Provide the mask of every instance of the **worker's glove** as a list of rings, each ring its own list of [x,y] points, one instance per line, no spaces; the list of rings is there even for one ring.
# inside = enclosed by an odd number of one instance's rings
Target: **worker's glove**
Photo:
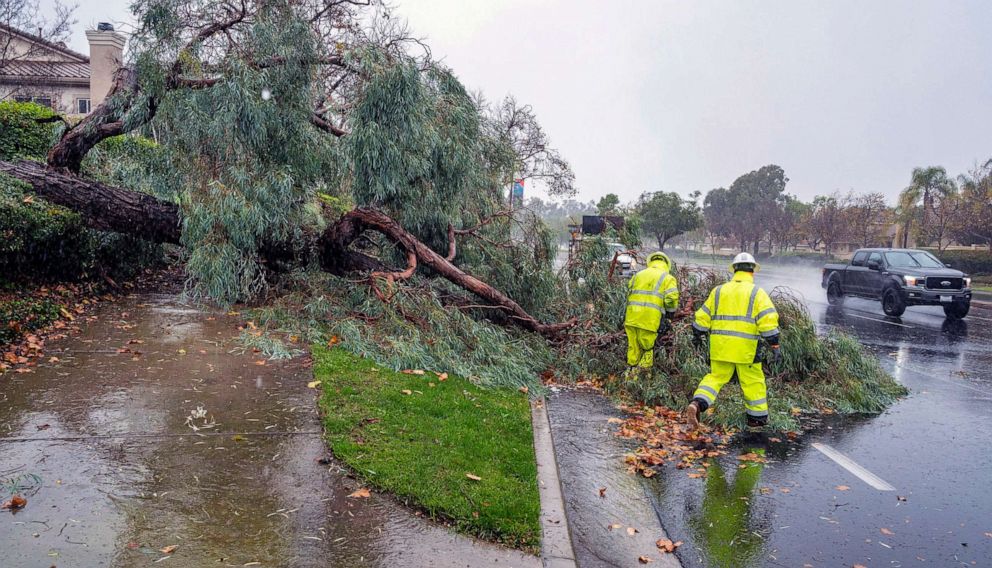
[[[780,367],[782,359],[782,355],[780,347],[777,343],[771,347],[771,361],[773,365],[776,369]]]
[[[692,328],[693,338],[693,345],[698,348],[702,348],[704,345],[704,340],[705,332],[697,329],[694,327]]]
[[[671,325],[667,317],[663,314],[660,321],[658,331],[658,335],[662,336],[668,333],[671,329]]]

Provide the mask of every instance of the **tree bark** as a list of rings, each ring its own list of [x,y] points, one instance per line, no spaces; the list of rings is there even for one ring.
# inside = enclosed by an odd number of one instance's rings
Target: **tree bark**
[[[179,244],[181,235],[179,208],[176,204],[145,194],[107,185],[48,167],[38,162],[24,160],[17,162],[0,162],[0,171],[30,184],[35,193],[53,203],[64,206],[82,215],[89,227],[100,230],[124,233],[155,242]]]

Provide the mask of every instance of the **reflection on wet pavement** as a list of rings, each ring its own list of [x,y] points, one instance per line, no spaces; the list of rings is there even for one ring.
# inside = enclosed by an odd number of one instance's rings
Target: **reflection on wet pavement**
[[[16,481],[28,499],[27,508],[15,514],[0,511],[0,547],[3,566],[45,567],[146,566],[157,561],[167,566],[537,566],[537,558],[458,536],[421,519],[384,497],[348,498],[360,486],[332,464],[319,465],[318,460],[326,455],[312,391],[305,386],[312,376],[300,361],[269,362],[238,349],[236,318],[182,307],[173,296],[140,296],[103,308],[78,337],[49,343],[49,356],[58,358],[30,373],[0,377],[0,492]],[[31,488],[33,476],[40,476],[41,483]]]
[[[579,390],[562,390],[548,397],[547,404],[567,516],[577,562],[582,567],[633,567],[642,565],[637,559],[642,555],[654,560],[648,565],[657,567],[680,566],[673,555],[660,553],[654,542],[667,537],[638,478],[627,473],[622,457],[630,450],[614,433],[615,427],[608,423],[608,418],[620,415],[610,401],[600,394]]]

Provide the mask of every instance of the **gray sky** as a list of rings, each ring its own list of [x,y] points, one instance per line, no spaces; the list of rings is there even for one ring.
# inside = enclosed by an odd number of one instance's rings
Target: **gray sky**
[[[471,89],[481,90],[493,101],[509,93],[534,107],[553,142],[574,165],[581,199],[593,199],[612,191],[628,202],[644,191],[666,190],[684,193],[728,185],[739,175],[772,162],[783,167],[790,179],[788,191],[806,199],[836,190],[881,191],[893,202],[915,166],[944,165],[953,176],[992,156],[992,34],[988,33],[992,7],[984,0],[956,1],[725,1],[480,0],[397,0],[395,14],[409,19],[410,25]],[[73,47],[85,51],[83,28],[103,19],[127,20],[126,0],[106,0],[81,4]]]

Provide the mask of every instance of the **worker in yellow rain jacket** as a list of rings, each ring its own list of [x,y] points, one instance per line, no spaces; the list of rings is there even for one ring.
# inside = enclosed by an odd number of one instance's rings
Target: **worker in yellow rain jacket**
[[[699,414],[713,404],[720,390],[736,373],[742,388],[748,427],[761,427],[768,423],[768,410],[765,379],[760,358],[759,341],[763,339],[771,347],[774,363],[780,361],[778,314],[768,294],[754,283],[754,272],[760,268],[753,256],[747,253],[739,253],[731,265],[734,275],[730,281],[713,289],[703,306],[696,311],[693,326],[694,340],[701,345],[703,336],[708,333],[711,370],[700,382],[685,412],[686,418],[692,428],[698,427]]]
[[[671,263],[667,255],[660,251],[650,254],[647,267],[634,275],[628,283],[628,294],[624,325],[628,341],[627,361],[628,365],[628,376],[633,376],[636,369],[650,369],[653,364],[653,352],[657,337],[667,331],[668,325],[667,320],[673,317],[679,303],[679,294],[677,280],[670,273]]]

